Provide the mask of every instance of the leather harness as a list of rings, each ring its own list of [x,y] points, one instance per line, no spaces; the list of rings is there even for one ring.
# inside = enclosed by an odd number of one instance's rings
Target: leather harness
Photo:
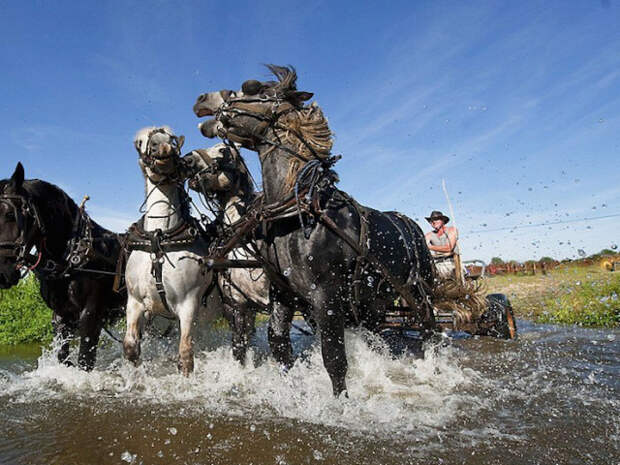
[[[370,264],[403,297],[410,309],[418,309],[419,305],[411,289],[415,286],[423,300],[423,327],[429,331],[435,328],[435,319],[431,299],[431,291],[420,276],[420,265],[417,248],[407,243],[401,227],[390,217],[390,222],[402,236],[410,263],[415,262],[404,284],[398,283],[387,267],[368,249],[368,210],[343,191],[333,187],[333,180],[325,174],[330,172],[330,168],[340,157],[332,157],[321,160],[299,132],[286,128],[293,133],[315,158],[309,162],[293,150],[260,134],[252,134],[271,148],[260,158],[262,160],[277,147],[305,164],[298,174],[293,193],[274,205],[263,205],[262,201],[254,206],[232,229],[232,236],[217,252],[217,256],[222,257],[262,224],[264,234],[267,230],[268,224],[290,215],[291,208],[295,208],[305,235],[307,239],[313,225],[305,226],[302,211],[312,219],[321,223],[350,246],[357,254],[352,284],[351,312],[356,323],[360,322],[359,316],[361,275],[366,265]],[[277,113],[274,108],[282,102],[277,96],[264,98],[243,97],[224,102],[216,112],[216,120],[227,113],[255,118],[273,128],[283,127],[278,121],[279,117],[294,109],[293,107]],[[320,205],[320,193],[327,185],[331,187],[349,202],[358,214],[360,221],[360,230],[359,237],[355,238],[338,226],[327,214],[328,208],[322,209]],[[292,291],[290,286],[273,264],[258,254],[256,258],[263,266],[270,279],[277,286]],[[254,111],[249,103],[272,102],[274,106],[268,115]],[[396,214],[412,237],[415,237],[411,220],[400,214]],[[226,134],[220,134],[224,142],[234,148],[234,143],[228,141]],[[233,103],[237,103],[240,108],[232,108]],[[229,126],[234,127],[234,123],[229,121]]]

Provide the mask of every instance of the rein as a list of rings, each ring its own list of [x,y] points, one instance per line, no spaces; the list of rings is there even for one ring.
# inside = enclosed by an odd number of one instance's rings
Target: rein
[[[22,277],[28,272],[37,270],[48,279],[55,279],[64,277],[73,272],[83,271],[102,275],[115,273],[102,270],[86,269],[82,267],[91,261],[95,253],[93,242],[91,218],[84,212],[84,204],[88,197],[86,197],[80,206],[72,228],[71,237],[67,243],[61,264],[49,258],[43,261],[43,254],[46,249],[47,232],[38,209],[31,199],[23,195],[17,195],[1,194],[0,202],[9,205],[13,211],[20,231],[19,236],[13,241],[0,242],[0,256],[16,259],[16,269],[26,270]],[[30,254],[30,250],[36,246],[37,255]]]
[[[346,193],[339,191],[352,206],[359,216],[361,228],[359,238],[352,237],[335,223],[320,206],[319,196],[321,191],[320,182],[325,179],[333,186],[333,180],[326,176],[330,169],[341,157],[337,156],[322,159],[300,133],[292,128],[282,125],[278,120],[284,115],[297,109],[293,107],[279,113],[274,110],[282,101],[277,98],[267,98],[253,99],[236,98],[224,102],[216,112],[216,120],[229,113],[250,117],[269,124],[265,130],[271,128],[278,141],[274,141],[262,134],[251,135],[270,148],[259,156],[262,164],[268,155],[278,149],[304,163],[295,179],[291,194],[284,194],[284,198],[272,206],[261,205],[245,215],[246,221],[241,222],[231,238],[219,252],[229,251],[247,234],[255,229],[261,222],[265,225],[278,219],[292,205],[296,206],[297,215],[305,238],[309,239],[314,221],[318,221],[352,248],[357,255],[354,274],[353,291],[354,296],[351,300],[351,310],[356,323],[360,323],[358,311],[360,304],[359,278],[365,263],[371,265],[400,295],[413,310],[420,307],[412,292],[413,288],[417,289],[422,300],[424,318],[423,325],[426,330],[432,330],[435,326],[434,314],[429,295],[420,278],[419,259],[417,252],[405,244],[406,253],[410,260],[415,256],[416,265],[410,269],[409,274],[404,284],[399,283],[385,265],[367,247],[368,238],[367,215],[362,207]],[[309,160],[300,153],[284,145],[275,129],[287,131],[294,135],[313,157]],[[272,116],[246,109],[230,108],[235,103],[258,103],[273,102]],[[278,285],[290,290],[286,281],[275,269],[274,265],[263,258],[256,256],[263,265],[269,277]],[[228,120],[226,131],[236,127],[233,120]],[[311,221],[307,226],[304,221],[303,211],[308,214]],[[394,221],[390,220],[398,232],[402,234],[402,230]],[[219,136],[225,140],[229,137],[224,133]],[[401,218],[410,232],[411,226]]]

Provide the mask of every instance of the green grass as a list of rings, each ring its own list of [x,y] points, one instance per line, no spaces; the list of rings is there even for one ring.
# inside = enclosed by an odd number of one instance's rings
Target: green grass
[[[45,304],[40,296],[38,280],[31,275],[9,290],[0,290],[0,344],[17,344],[37,342],[44,343],[51,341],[53,334],[51,323],[52,312]]]
[[[487,280],[490,292],[502,292],[508,295],[518,316],[531,319],[537,322],[571,324],[593,327],[620,327],[620,273],[606,271],[597,266],[584,266],[573,264],[559,267],[546,275],[510,275],[493,277]]]
[[[542,322],[576,324],[584,326],[613,327],[620,325],[620,279],[612,279],[608,278],[594,281],[577,282],[561,286],[558,296],[547,298],[545,310],[538,319]]]

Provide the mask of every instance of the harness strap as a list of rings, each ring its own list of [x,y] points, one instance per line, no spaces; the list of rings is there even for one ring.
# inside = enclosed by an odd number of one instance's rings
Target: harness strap
[[[418,307],[417,303],[408,286],[399,284],[394,280],[386,266],[382,263],[372,254],[367,251],[366,259],[372,266],[376,268],[391,285],[403,298],[410,308],[414,309]],[[324,211],[320,214],[319,218],[330,230],[342,239],[355,251],[361,256],[364,252],[355,239],[338,227],[332,219]],[[423,323],[425,329],[432,330],[435,326],[434,314],[432,310]]]

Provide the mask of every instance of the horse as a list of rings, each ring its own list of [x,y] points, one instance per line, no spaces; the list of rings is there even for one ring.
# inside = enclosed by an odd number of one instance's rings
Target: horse
[[[220,143],[208,149],[194,150],[183,157],[189,179],[188,187],[202,195],[216,216],[213,226],[220,237],[224,237],[242,217],[256,200],[259,194],[255,192],[251,176],[236,148]],[[225,305],[225,316],[233,329],[232,333],[233,353],[237,360],[244,361],[250,335],[254,332],[255,319],[257,311],[266,311],[269,306],[269,282],[263,270],[252,268],[232,268],[218,273],[217,290]],[[228,253],[227,258],[233,260],[252,260],[254,256],[249,248],[253,246],[247,241]]]
[[[190,205],[188,196],[184,189],[180,153],[184,140],[183,136],[177,137],[169,127],[145,127],[138,131],[134,139],[134,145],[139,155],[138,162],[144,177],[145,187],[144,215],[128,229],[126,241],[128,256],[125,271],[127,294],[126,316],[127,328],[123,343],[125,357],[136,365],[139,361],[142,332],[147,318],[156,315],[179,320],[180,332],[178,368],[186,377],[194,370],[193,336],[195,319],[202,306],[201,302],[213,278],[213,273],[202,266],[202,257],[208,254],[210,239],[204,232],[197,220],[190,215]],[[205,309],[207,321],[214,320],[221,310],[212,305]]]
[[[285,281],[286,285],[272,286],[270,296],[272,311],[270,319],[269,344],[275,359],[286,368],[292,365],[290,336],[288,330],[296,307],[307,304],[320,332],[323,362],[331,380],[334,396],[346,393],[347,364],[344,334],[345,326],[362,326],[375,331],[385,320],[385,313],[399,296],[404,298],[409,306],[418,310],[421,320],[430,335],[435,325],[431,300],[435,277],[432,259],[420,227],[412,220],[396,212],[381,212],[359,204],[349,195],[335,186],[339,179],[333,168],[336,158],[331,156],[332,136],[326,119],[317,103],[305,105],[314,94],[296,90],[297,74],[293,68],[267,65],[278,81],[246,80],[239,91],[223,90],[200,95],[193,108],[197,117],[215,116],[199,125],[200,133],[209,138],[219,137],[258,153],[262,173],[264,204],[261,210],[264,240],[261,252],[270,280]]]
[[[41,296],[46,304],[53,312],[52,322],[55,335],[61,340],[57,356],[60,363],[71,365],[69,358],[70,339],[77,333],[80,337],[78,367],[88,371],[94,367],[97,347],[101,331],[107,323],[112,323],[122,316],[123,296],[113,290],[115,268],[120,252],[119,235],[100,226],[60,188],[50,183],[38,179],[24,180],[25,174],[22,164],[18,163],[10,179],[0,181],[0,288],[6,289],[15,285],[30,270],[39,279]]]

